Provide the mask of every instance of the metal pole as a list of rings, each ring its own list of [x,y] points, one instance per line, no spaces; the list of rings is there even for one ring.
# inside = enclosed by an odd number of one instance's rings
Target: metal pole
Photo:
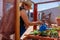
[[[33,12],[34,16],[34,21],[37,21],[37,4],[34,4],[34,14]],[[34,24],[33,30],[36,30],[37,28],[36,24],[35,26]]]

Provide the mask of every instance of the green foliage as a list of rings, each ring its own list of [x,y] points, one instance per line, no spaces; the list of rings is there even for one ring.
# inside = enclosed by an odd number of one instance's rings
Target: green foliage
[[[29,34],[37,35],[40,34],[40,31],[36,30],[34,30],[34,31]]]
[[[54,28],[44,31],[41,32],[37,30],[35,30],[29,34],[35,35],[39,35],[45,37],[47,36],[57,38],[58,37],[58,33],[57,30],[60,30],[60,28]]]
[[[40,36],[48,36],[48,35],[47,31],[42,31],[44,32],[41,32]]]
[[[58,32],[56,31],[51,31],[50,36],[51,37],[57,38],[58,36]]]
[[[55,31],[60,30],[60,28],[52,28],[51,31]]]

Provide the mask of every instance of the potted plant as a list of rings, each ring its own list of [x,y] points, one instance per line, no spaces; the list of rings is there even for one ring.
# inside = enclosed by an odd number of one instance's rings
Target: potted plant
[[[58,27],[59,25],[60,27],[60,17],[59,15],[56,19]]]

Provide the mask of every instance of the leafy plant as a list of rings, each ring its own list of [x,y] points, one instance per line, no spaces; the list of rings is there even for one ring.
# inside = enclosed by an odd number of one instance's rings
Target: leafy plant
[[[48,36],[48,35],[47,31],[42,31],[40,35],[41,36]]]
[[[58,32],[56,31],[51,31],[50,36],[51,37],[58,38]]]
[[[36,30],[34,30],[34,31],[29,34],[37,35],[40,34],[40,31]]]
[[[44,37],[48,36],[51,37],[58,38],[58,34],[57,30],[60,30],[60,28],[47,28],[49,29],[45,31],[41,31],[35,30],[29,34],[36,35],[43,36]]]

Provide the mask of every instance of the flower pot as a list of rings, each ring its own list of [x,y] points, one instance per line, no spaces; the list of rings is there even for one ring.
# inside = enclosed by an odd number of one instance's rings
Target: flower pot
[[[57,24],[59,27],[60,25],[60,18],[56,18]]]

